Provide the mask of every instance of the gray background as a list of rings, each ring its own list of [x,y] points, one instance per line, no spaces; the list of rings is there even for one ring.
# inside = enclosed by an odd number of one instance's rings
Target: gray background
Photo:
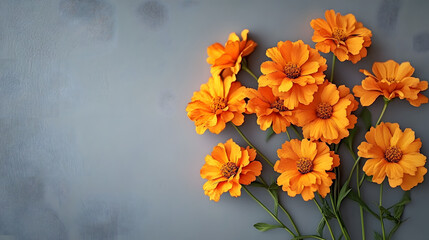
[[[288,239],[287,233],[280,229],[260,233],[251,226],[258,222],[275,223],[245,192],[238,200],[224,194],[219,203],[211,202],[201,189],[204,181],[199,174],[204,158],[216,144],[231,138],[244,146],[243,142],[229,126],[219,136],[208,132],[202,136],[195,134],[194,125],[186,116],[185,108],[192,95],[210,77],[206,48],[214,42],[225,42],[229,33],[248,28],[251,36],[259,45],[249,59],[251,69],[259,75],[259,65],[266,60],[265,50],[280,41],[301,39],[312,46],[310,20],[324,17],[324,10],[332,8],[344,14],[351,12],[373,32],[373,42],[367,58],[354,65],[349,62],[337,64],[335,82],[351,87],[364,79],[358,68],[370,69],[374,61],[409,61],[416,69],[415,76],[428,81],[429,43],[429,1],[277,1],[123,0],[0,0],[0,234],[2,239],[118,239]],[[405,217],[409,218],[397,233],[395,239],[428,239],[429,233],[427,225],[429,186],[427,181],[412,190],[412,203],[406,208]],[[402,129],[412,127],[423,140],[422,154],[429,155],[428,104],[416,109],[404,101],[393,101],[383,119],[400,123]],[[313,234],[321,216],[312,202],[304,202],[300,197],[290,198],[283,194],[282,198],[304,233]],[[275,136],[265,145],[264,132],[260,131],[253,116],[248,116],[242,130],[272,159],[276,159],[276,150],[287,138],[283,135]],[[344,218],[351,233],[359,239],[360,229],[357,205],[347,200],[344,204]],[[373,207],[378,200],[378,185],[366,183],[364,197]],[[401,196],[401,190],[385,188],[385,205],[396,202]],[[256,82],[244,72],[237,77],[248,87],[257,87]],[[383,105],[379,99],[371,109],[375,121]],[[368,215],[367,224],[379,231],[378,222]],[[341,163],[350,168],[351,159],[345,151]],[[256,190],[257,195],[271,205],[264,192]],[[330,60],[332,55],[323,55]]]

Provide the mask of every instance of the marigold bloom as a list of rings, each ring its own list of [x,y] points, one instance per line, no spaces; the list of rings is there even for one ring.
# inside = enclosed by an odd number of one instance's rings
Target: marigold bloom
[[[316,191],[324,198],[330,191],[330,187],[335,176],[335,173],[327,173],[335,167],[339,165],[339,156],[329,151],[329,147],[324,142],[312,142],[306,139],[300,140],[294,139],[289,142],[285,142],[277,152],[280,159],[275,163],[274,170],[282,174],[277,178],[277,184],[292,197],[293,197],[300,193],[305,201],[313,199]]]
[[[316,44],[316,49],[324,53],[333,52],[336,57],[341,61],[349,60],[356,63],[366,56],[367,52],[366,48],[370,46],[372,34],[370,30],[364,27],[361,22],[357,22],[355,16],[352,14],[348,14],[344,16],[339,13],[337,13],[333,10],[327,10],[325,13],[326,20],[320,18],[311,20],[311,27],[315,30],[312,39]]]
[[[266,55],[273,60],[262,63],[261,68],[262,75],[258,81],[260,86],[268,86],[272,88],[276,94],[281,96],[284,101],[285,108],[293,109],[300,103],[307,105],[313,100],[313,95],[317,90],[317,85],[322,84],[325,76],[323,72],[327,69],[326,59],[320,56],[319,52],[300,40],[294,42],[289,41],[283,42],[278,42],[277,47],[270,48],[266,51]]]
[[[195,122],[196,127],[196,131],[198,134],[202,134],[208,129],[213,133],[219,134],[225,127],[227,122],[231,121],[238,126],[244,122],[244,113],[246,104],[244,100],[246,88],[241,85],[240,82],[232,82],[232,77],[227,77],[224,81],[218,76],[214,76],[209,79],[208,83],[201,85],[200,91],[194,93],[190,103],[188,104],[186,109],[188,117]]]
[[[373,176],[372,181],[381,185],[387,175],[389,183],[392,188],[399,186],[404,190],[409,190],[419,183],[423,182],[423,176],[428,172],[424,166],[426,162],[426,157],[419,152],[422,144],[419,138],[415,140],[415,132],[408,128],[402,131],[397,123],[382,123],[375,128],[371,127],[370,131],[366,133],[365,137],[367,142],[362,142],[358,148],[358,155],[368,159],[363,167],[363,171],[369,176]]]
[[[257,124],[260,125],[261,130],[267,130],[272,124],[273,128],[273,131],[278,134],[282,132],[286,132],[286,128],[294,121],[293,115],[293,111],[287,109],[284,105],[284,100],[279,98],[274,95],[270,87],[259,87],[258,90],[252,89],[248,89],[247,94],[246,94],[249,99],[247,106],[248,113],[256,113],[257,117]]]
[[[211,70],[212,75],[217,75],[221,74],[223,78],[227,76],[232,76],[235,82],[236,77],[235,75],[240,71],[242,58],[252,53],[257,45],[254,41],[247,39],[247,35],[250,30],[244,29],[241,33],[242,40],[234,33],[230,33],[228,40],[224,46],[219,43],[216,43],[208,47],[207,51],[208,55],[207,62],[212,65]]]
[[[406,99],[412,105],[417,107],[424,103],[428,103],[428,98],[419,92],[426,90],[428,87],[428,81],[420,81],[419,78],[412,77],[414,69],[409,62],[404,62],[400,64],[392,60],[389,60],[385,62],[374,62],[372,69],[374,75],[366,70],[359,70],[367,76],[362,82],[362,85],[356,86],[353,89],[354,94],[355,92],[356,97],[360,97],[360,101],[363,106],[369,106],[375,101],[377,97],[381,95],[388,99],[392,99],[398,97],[401,99]]]
[[[219,201],[221,195],[226,192],[229,192],[232,197],[237,197],[241,195],[241,185],[248,185],[252,182],[261,174],[262,164],[258,161],[254,161],[256,155],[256,151],[247,147],[246,149],[237,145],[231,138],[224,144],[220,143],[216,146],[214,148],[211,154],[206,156],[205,161],[206,162],[200,170],[201,177],[208,180],[203,187],[205,194],[209,196],[210,200]]]
[[[337,88],[335,85],[326,81],[325,83],[319,86],[319,90],[315,93],[313,102],[308,105],[300,105],[295,111],[295,116],[298,120],[297,125],[302,127],[304,137],[314,140],[319,140],[329,143],[339,143],[339,141],[349,135],[348,129],[352,129],[357,121],[357,117],[350,113],[358,108],[358,103],[350,92],[348,88],[342,85]]]

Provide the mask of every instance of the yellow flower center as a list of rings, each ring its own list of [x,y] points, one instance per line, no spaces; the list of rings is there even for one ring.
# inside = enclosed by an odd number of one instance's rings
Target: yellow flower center
[[[392,146],[387,149],[384,154],[387,161],[392,163],[396,163],[400,161],[403,155],[402,151],[398,148],[394,146]]]
[[[226,106],[226,102],[224,98],[220,97],[215,97],[215,99],[214,97],[210,106],[211,109],[213,113],[216,113],[217,110],[221,110],[225,108]]]
[[[276,101],[271,104],[271,108],[276,109],[280,112],[288,110],[284,105],[284,100],[277,98]]]
[[[333,107],[330,105],[326,103],[319,103],[319,104],[316,109],[316,116],[321,119],[327,119],[331,117],[333,112]]]
[[[298,171],[302,174],[305,174],[311,172],[313,169],[313,164],[312,160],[302,157],[304,158],[300,158],[297,163],[297,167]]]
[[[235,163],[231,162],[229,162],[225,164],[221,167],[221,172],[224,177],[229,178],[232,176],[236,175],[238,168]]]
[[[396,82],[396,79],[394,78],[386,78],[386,80],[390,83]]]
[[[301,70],[299,66],[293,63],[287,63],[285,67],[284,66],[284,71],[287,77],[293,79],[298,78],[300,76],[301,72]]]
[[[332,33],[332,37],[339,41],[343,41],[347,39],[346,34],[344,30],[339,28],[335,28]]]

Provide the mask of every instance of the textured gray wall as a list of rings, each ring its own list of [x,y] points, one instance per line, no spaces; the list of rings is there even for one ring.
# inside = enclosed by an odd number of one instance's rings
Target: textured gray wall
[[[258,65],[266,60],[265,50],[280,41],[302,39],[311,45],[312,30],[309,24],[311,19],[323,16],[325,9],[332,8],[344,14],[352,11],[374,34],[368,57],[357,64],[341,63],[337,65],[336,81],[352,87],[364,78],[357,69],[369,69],[374,61],[410,61],[421,79],[429,80],[429,26],[429,1],[339,1],[238,1],[162,0],[156,1],[129,0],[0,0],[0,142],[0,239],[29,240],[79,239],[108,240],[137,239],[285,239],[285,232],[279,229],[264,233],[257,232],[252,226],[255,222],[273,222],[267,214],[244,193],[238,200],[224,195],[218,203],[210,202],[202,189],[203,179],[198,175],[205,155],[210,153],[214,145],[231,137],[244,146],[243,142],[230,127],[219,135],[208,133],[200,136],[195,133],[193,124],[186,116],[185,108],[192,95],[209,78],[209,65],[205,62],[207,46],[215,42],[224,42],[230,33],[249,28],[251,36],[260,45],[250,59],[250,67],[258,73]],[[406,208],[405,217],[409,218],[397,233],[395,239],[403,239],[411,235],[413,239],[427,239],[429,232],[427,226],[429,186],[428,180],[412,191],[413,202]],[[385,116],[385,120],[399,122],[402,128],[412,127],[423,140],[422,154],[429,155],[428,104],[416,109],[405,102],[393,101]],[[299,198],[286,198],[283,194],[282,198],[305,233],[312,233],[321,217],[312,202],[304,202]],[[352,233],[358,236],[360,229],[357,206],[348,200],[344,205],[346,222]],[[264,133],[257,130],[254,116],[249,116],[243,129],[260,147],[264,144]],[[261,147],[272,159],[276,159],[275,151],[287,138],[282,135],[273,137],[268,146]],[[363,196],[372,204],[377,202],[378,187],[368,183]],[[401,190],[386,190],[386,203],[399,200]],[[256,87],[256,83],[244,72],[238,76],[245,85]],[[375,118],[381,109],[381,101],[373,107]],[[351,160],[348,156],[342,159],[344,166],[350,166]],[[379,224],[368,216],[368,224]]]

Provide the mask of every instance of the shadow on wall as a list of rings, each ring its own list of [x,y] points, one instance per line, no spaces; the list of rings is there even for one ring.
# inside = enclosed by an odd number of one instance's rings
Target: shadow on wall
[[[86,29],[95,39],[105,41],[112,39],[114,32],[114,10],[113,6],[109,3],[103,0],[61,0],[59,7],[60,13],[68,20],[73,23],[77,23]]]
[[[429,32],[425,31],[415,35],[413,39],[413,49],[417,52],[421,52],[428,51],[429,49]]]
[[[383,0],[380,5],[377,12],[377,18],[378,26],[385,31],[389,33],[394,31],[396,26],[399,12],[400,9],[402,4],[401,0]]]
[[[168,19],[168,14],[167,9],[162,3],[155,1],[148,1],[143,3],[138,7],[137,12],[144,24],[153,30],[156,30],[160,28],[165,24]]]

